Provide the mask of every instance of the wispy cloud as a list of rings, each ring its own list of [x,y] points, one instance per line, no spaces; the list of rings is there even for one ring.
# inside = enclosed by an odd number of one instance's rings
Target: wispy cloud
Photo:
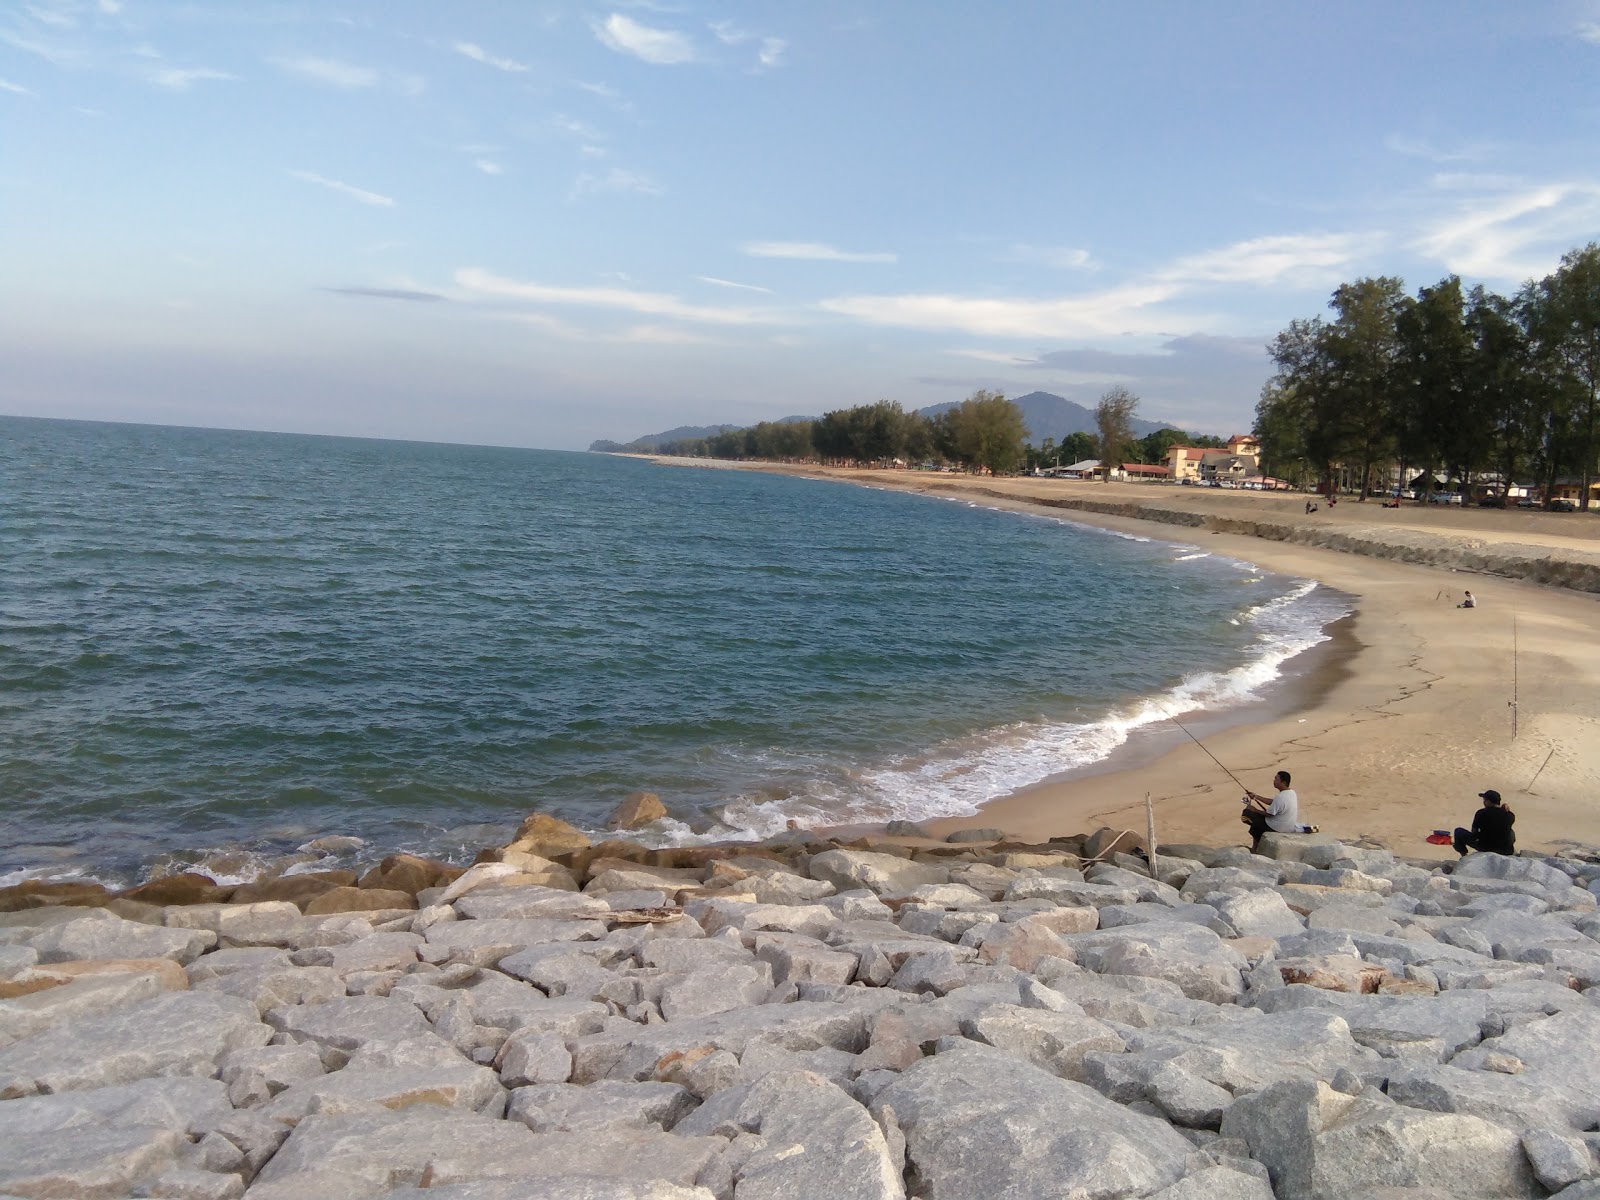
[[[633,104],[615,88],[603,83],[577,81],[576,86],[600,99],[617,112],[632,116],[635,110]]]
[[[698,281],[725,288],[742,290],[766,294],[773,294],[772,289],[756,285],[752,285],[704,275],[695,276]]]
[[[209,68],[179,68],[152,65],[141,69],[140,76],[155,86],[174,91],[187,91],[197,82],[237,80],[238,76],[225,71]]]
[[[887,252],[858,252],[844,251],[824,243],[771,241],[746,243],[740,248],[742,253],[750,257],[857,263],[893,263],[897,261],[897,255]]]
[[[1600,228],[1600,183],[1585,181],[1544,184],[1523,183],[1493,188],[1461,200],[1451,212],[1426,224],[1416,241],[1416,248],[1457,273],[1489,279],[1518,281],[1547,273],[1572,242],[1592,239],[1595,228]]]
[[[492,176],[497,176],[503,174],[504,168],[502,164],[492,160],[480,158],[475,161],[474,165],[479,171]]]
[[[729,46],[739,46],[759,39],[758,35],[728,20],[709,22],[708,27],[719,42]],[[779,66],[788,44],[785,39],[768,36],[760,37],[757,52],[757,60],[762,67],[771,68]]]
[[[1005,352],[980,349],[950,349],[945,351],[949,355],[1010,366],[1025,366],[1033,364],[1036,360],[1027,357]]]
[[[1242,241],[1219,249],[1183,257],[1159,273],[1157,278],[1189,284],[1206,283],[1269,285],[1286,283],[1305,287],[1339,279],[1361,255],[1373,249],[1373,236],[1346,234],[1307,234],[1266,236]]]
[[[470,59],[509,73],[525,73],[530,69],[527,65],[512,59],[493,55],[475,43],[465,42],[458,42],[453,46],[456,52]]]
[[[1000,338],[1064,339],[1112,334],[1157,332],[1171,324],[1171,316],[1153,309],[1179,293],[1176,284],[1150,282],[1065,298],[978,297],[944,294],[863,295],[824,299],[818,306],[826,311],[879,325],[939,332],[956,332]]]
[[[25,53],[31,54],[59,67],[79,66],[86,60],[83,52],[74,46],[27,36],[8,30],[0,29],[0,42]]]
[[[663,194],[664,189],[647,175],[622,168],[612,168],[604,173],[583,172],[575,181],[569,199],[576,199],[586,195],[601,193],[634,193],[653,196]]]
[[[551,125],[560,133],[591,143],[604,140],[605,136],[602,132],[585,122],[564,113],[557,113],[551,119]]]
[[[787,40],[775,37],[764,37],[758,52],[758,60],[763,67],[772,68],[782,65],[782,58],[788,46]]]
[[[439,293],[413,289],[353,286],[326,287],[319,290],[341,296],[427,303],[447,301],[448,297]]]
[[[695,305],[669,294],[614,287],[568,287],[507,279],[480,268],[462,268],[455,273],[455,281],[464,289],[482,296],[544,305],[610,309],[697,323],[727,326],[742,326],[772,323],[774,315],[756,309]]]
[[[1584,42],[1600,45],[1600,22],[1591,22],[1580,23],[1574,30],[1574,35]]]
[[[304,170],[290,170],[289,174],[296,179],[323,187],[366,205],[380,207],[395,207],[396,201],[390,197],[363,189]]]
[[[56,29],[72,29],[78,27],[79,21],[73,14],[61,10],[30,5],[23,5],[23,11],[36,22]]]
[[[649,63],[660,65],[675,65],[695,61],[696,53],[693,42],[686,34],[673,30],[656,28],[643,25],[622,14],[613,13],[602,23],[594,26],[595,35],[607,47],[617,52],[631,55]]]
[[[309,56],[290,58],[275,58],[268,60],[274,65],[291,74],[307,80],[342,89],[351,90],[376,86],[380,80],[380,73],[374,69],[350,64],[339,60]]]
[[[1399,133],[1392,133],[1384,138],[1384,146],[1394,153],[1435,163],[1442,164],[1470,161],[1481,158],[1489,151],[1490,146],[1468,145],[1449,149],[1438,146],[1424,139]]]
[[[1054,268],[1083,270],[1095,266],[1089,251],[1079,248],[1063,246],[1042,246],[1023,243],[1018,243],[1011,246],[1004,257],[1007,261],[1042,264]]]
[[[34,95],[33,90],[0,77],[0,91],[18,95]]]

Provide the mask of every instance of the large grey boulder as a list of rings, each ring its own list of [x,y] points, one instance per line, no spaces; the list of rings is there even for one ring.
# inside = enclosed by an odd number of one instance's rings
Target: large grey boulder
[[[358,1114],[330,1115],[311,1114],[298,1123],[288,1138],[261,1170],[254,1187],[276,1183],[291,1187],[299,1180],[322,1173],[369,1183],[380,1188],[422,1183],[425,1176],[448,1175],[455,1180],[519,1175],[523,1164],[533,1157],[536,1137],[521,1124],[432,1107],[423,1107],[396,1112],[383,1110]],[[301,1182],[299,1195],[308,1197],[324,1193]]]
[[[37,929],[24,942],[36,952],[40,964],[76,960],[113,960],[167,958],[185,965],[217,943],[216,935],[207,930],[167,928],[123,919],[102,909],[83,909],[81,918]]]
[[[0,1103],[0,1129],[11,1134],[49,1133],[91,1126],[124,1127],[139,1126],[171,1130],[198,1139],[232,1113],[225,1085],[215,1080],[190,1078],[152,1078],[116,1086],[50,1095],[31,1096]]]
[[[1534,883],[1544,888],[1563,892],[1572,886],[1572,878],[1558,868],[1538,859],[1485,853],[1474,853],[1466,856],[1453,867],[1452,879],[1492,879]]]
[[[1315,1145],[1311,1194],[1319,1200],[1334,1200],[1367,1194],[1381,1187],[1435,1188],[1457,1197],[1537,1197],[1545,1194],[1531,1167],[1518,1134],[1473,1116],[1423,1112],[1406,1107],[1358,1099],[1318,1135]]]
[[[1438,1036],[1443,1038],[1446,1052],[1451,1055],[1480,1042],[1482,1025],[1489,1016],[1490,993],[1480,990],[1457,990],[1429,997],[1351,994],[1296,984],[1251,997],[1250,1004],[1269,1014],[1317,1010],[1342,1015],[1354,1033],[1417,1036]]]
[[[280,1006],[313,1004],[342,999],[346,994],[345,983],[335,971],[325,966],[299,967],[291,965],[268,964],[254,967],[247,967],[201,979],[193,984],[195,989],[236,996],[248,1000],[263,1015]]]
[[[716,1200],[714,1193],[702,1187],[677,1185],[661,1180],[643,1181],[563,1174],[532,1179],[484,1180],[425,1189],[402,1187],[384,1193],[383,1200]]]
[[[1354,1098],[1335,1091],[1321,1081],[1288,1078],[1237,1100],[1224,1115],[1221,1124],[1222,1137],[1243,1140],[1254,1159],[1267,1167],[1279,1200],[1307,1200],[1315,1195],[1313,1180],[1317,1138],[1324,1126],[1343,1114],[1354,1102]]]
[[[1273,1189],[1267,1179],[1227,1165],[1212,1165],[1204,1168],[1186,1177],[1170,1187],[1153,1194],[1149,1200],[1275,1200]]]
[[[836,1196],[875,1200],[901,1200],[905,1195],[899,1165],[879,1124],[841,1088],[810,1072],[772,1073],[753,1083],[721,1091],[678,1124],[675,1132],[685,1135],[757,1135],[764,1144],[735,1170],[735,1195],[741,1200],[787,1200],[792,1197]]]
[[[1300,933],[1306,927],[1301,919],[1291,911],[1280,894],[1274,890],[1261,889],[1242,892],[1228,897],[1216,905],[1216,911],[1240,937],[1264,937],[1273,938]]]
[[[260,1022],[255,1006],[235,997],[189,992],[169,993],[98,1016],[69,1021],[0,1050],[0,1099],[110,1086],[153,1076],[215,1076],[222,1056],[230,1050],[266,1043],[272,1031]]]
[[[1100,974],[1127,975],[1166,980],[1176,984],[1189,997],[1215,1004],[1234,1003],[1244,990],[1241,972],[1246,960],[1208,928],[1190,924],[1161,924],[1151,923],[1066,937],[1080,965]]]
[[[187,1143],[181,1134],[169,1129],[143,1126],[108,1128],[80,1127],[41,1133],[11,1132],[0,1125],[0,1193],[22,1197],[61,1197],[76,1200],[120,1200],[176,1162]]]
[[[507,1119],[518,1121],[537,1133],[587,1133],[628,1129],[669,1131],[699,1103],[687,1089],[674,1083],[601,1081],[582,1087],[562,1083],[519,1087],[512,1094],[507,1109]]]
[[[442,923],[429,926],[425,935],[426,941],[419,952],[424,961],[436,963],[459,962],[480,966],[491,966],[507,956],[528,947],[550,943],[598,940],[606,935],[606,926],[600,920],[535,918],[486,918]]]
[[[1540,1183],[1552,1192],[1557,1192],[1570,1185],[1597,1175],[1597,1165],[1594,1154],[1582,1139],[1547,1129],[1530,1129],[1522,1134],[1522,1146]]]
[[[919,863],[887,854],[835,849],[811,857],[808,870],[811,877],[831,884],[840,892],[865,888],[878,895],[904,895],[925,884],[941,884],[949,881],[949,867]]]
[[[172,990],[171,981],[157,972],[120,972],[84,975],[64,984],[0,1001],[0,1047],[67,1022],[116,1010],[130,1004],[151,999]]]
[[[1418,1109],[1478,1116],[1515,1132],[1533,1128],[1572,1131],[1588,1129],[1600,1121],[1600,1095],[1586,1077],[1551,1077],[1549,1073],[1511,1074],[1488,1070],[1467,1070],[1452,1065],[1408,1064],[1390,1072],[1386,1092],[1396,1102]]]
[[[496,1072],[461,1059],[458,1064],[361,1069],[353,1065],[332,1073],[313,1076],[287,1088],[261,1109],[265,1115],[293,1126],[313,1111],[325,1115],[368,1111],[378,1105],[396,1111],[417,1106],[468,1110],[498,1117],[505,1106],[505,1095]]]
[[[267,1023],[280,1032],[280,1041],[307,1043],[314,1045],[330,1070],[342,1067],[356,1051],[369,1045],[381,1046],[431,1034],[431,1027],[418,1009],[406,1001],[374,996],[354,996],[320,1003],[284,1006],[267,1013]]]
[[[1003,1196],[1010,1200],[1054,1200],[1062,1196],[1106,1197],[1146,1195],[1176,1183],[1185,1174],[1193,1146],[1165,1123],[1109,1102],[1091,1089],[977,1045],[944,1052],[915,1064],[875,1096],[871,1108],[883,1123],[892,1119],[904,1132],[911,1192],[928,1200],[966,1200],[980,1196]]]
[[[479,887],[454,899],[452,906],[461,917],[469,919],[531,919],[572,920],[603,919],[611,910],[604,898],[541,886],[523,886],[502,889]]]
[[[1078,1013],[1049,1011],[996,1003],[961,1021],[962,1032],[969,1038],[988,1044],[1008,1055],[1031,1063],[1064,1078],[1084,1082],[1084,1056],[1090,1052],[1120,1053],[1125,1047],[1124,1039],[1110,1025]]]

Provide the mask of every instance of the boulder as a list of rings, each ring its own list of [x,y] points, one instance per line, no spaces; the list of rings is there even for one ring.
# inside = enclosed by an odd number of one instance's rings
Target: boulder
[[[313,1112],[327,1115],[368,1112],[375,1104],[394,1111],[425,1105],[425,1110],[464,1109],[498,1117],[506,1099],[496,1072],[460,1059],[459,1064],[367,1069],[352,1066],[327,1074],[318,1074],[289,1086],[262,1109],[265,1115],[293,1126]]]
[[[1286,862],[1309,862],[1312,866],[1323,867],[1330,866],[1343,850],[1343,845],[1336,836],[1328,834],[1290,834],[1268,831],[1261,837],[1257,853],[1263,858]]]
[[[995,1004],[961,1020],[961,1030],[966,1037],[992,1046],[1011,1057],[1021,1059],[1064,1078],[1084,1082],[1083,1057],[1092,1051],[1120,1054],[1126,1047],[1124,1040],[1110,1025],[1078,1013],[1049,1011],[1041,1008],[1026,1008],[1008,1004]]]
[[[583,920],[604,918],[613,911],[602,897],[577,894],[572,890],[543,886],[507,888],[480,887],[455,899],[453,905],[461,917],[476,920]]]
[[[245,1046],[265,1044],[272,1031],[260,1022],[254,1006],[235,997],[193,992],[168,993],[103,1014],[66,1022],[0,1050],[0,1100],[35,1094],[110,1086],[152,1076],[214,1076],[225,1052]]]
[[[949,868],[935,864],[917,863],[886,854],[848,850],[828,850],[811,858],[808,870],[811,877],[830,883],[841,892],[865,887],[877,895],[904,895],[920,885],[946,883],[949,878]]]
[[[140,1127],[165,1129],[198,1139],[231,1114],[225,1085],[215,1080],[191,1078],[152,1078],[121,1085],[50,1095],[31,1096],[5,1102],[0,1129],[9,1134],[36,1134],[102,1126],[119,1128]]]
[[[1451,873],[1452,879],[1497,880],[1535,883],[1542,888],[1564,893],[1573,886],[1572,878],[1558,868],[1536,858],[1500,855],[1489,853],[1471,853],[1455,864]]]
[[[159,906],[225,902],[234,890],[233,886],[220,886],[209,876],[195,872],[183,872],[153,879],[145,883],[119,893],[118,899],[147,903]]]
[[[274,1009],[267,1014],[267,1022],[282,1035],[278,1040],[313,1045],[330,1069],[342,1067],[356,1051],[371,1046],[383,1047],[421,1036],[431,1036],[431,1026],[413,1004],[397,999],[372,996],[352,996],[320,1003],[297,1004]]]
[[[77,1127],[49,1133],[16,1133],[0,1129],[0,1193],[27,1197],[70,1197],[74,1200],[120,1200],[176,1162],[187,1144],[182,1135],[169,1129],[135,1126],[120,1128]]]
[[[523,820],[506,849],[536,854],[547,858],[588,849],[591,845],[590,839],[574,826],[544,813],[534,813]]]
[[[839,1087],[814,1074],[804,1071],[770,1074],[753,1083],[721,1091],[676,1125],[680,1135],[757,1135],[761,1145],[736,1169],[735,1190],[741,1200],[784,1200],[791,1197],[841,1196],[869,1200],[903,1200],[905,1193],[900,1168],[879,1123]]]
[[[1147,848],[1146,840],[1144,836],[1132,830],[1117,830],[1102,826],[1085,840],[1081,857],[1088,859],[1103,859],[1115,850],[1124,853],[1145,852]]]
[[[25,943],[33,948],[41,965],[73,960],[167,958],[181,964],[189,963],[218,942],[216,935],[206,930],[165,928],[123,919],[101,909],[82,910],[82,918],[52,925],[38,930],[27,937]]]
[[[1518,1134],[1473,1116],[1424,1112],[1388,1103],[1357,1099],[1317,1135],[1312,1157],[1311,1194],[1321,1200],[1372,1194],[1377,1187],[1435,1188],[1453,1197],[1536,1197],[1546,1194],[1535,1176]]]
[[[928,840],[932,840],[932,834],[921,825],[910,820],[890,820],[885,826],[885,836],[893,838],[912,838]]]
[[[1248,891],[1227,897],[1216,906],[1217,913],[1231,926],[1238,936],[1275,938],[1301,933],[1305,927],[1301,919],[1290,910],[1282,896],[1273,890],[1261,889]]]
[[[519,1087],[511,1095],[506,1118],[520,1122],[535,1132],[594,1133],[625,1129],[669,1131],[699,1103],[692,1093],[677,1084],[650,1081],[638,1082],[601,1081],[582,1087],[561,1083]]]
[[[41,982],[53,980],[55,985],[0,1001],[0,1046],[30,1037],[67,1022],[119,1009],[184,987],[159,971],[143,971],[54,977],[44,972],[35,973]],[[168,960],[166,966],[182,971]]]
[[[961,844],[1004,841],[1007,835],[1004,831],[998,828],[986,827],[984,828],[971,828],[955,830],[945,838],[946,842],[952,844]]]
[[[1166,1123],[1107,1101],[1093,1090],[988,1048],[953,1048],[917,1062],[876,1095],[870,1107],[882,1124],[894,1120],[905,1136],[908,1184],[912,1193],[927,1200],[966,1200],[989,1195],[1028,1200],[1074,1195],[1110,1197],[1144,1195],[1172,1185],[1184,1175],[1192,1146]]]
[[[302,907],[306,915],[415,909],[417,905],[414,893],[374,886],[370,887],[338,887],[323,892],[309,899]]]
[[[607,823],[608,828],[630,830],[636,829],[666,817],[667,811],[659,796],[651,792],[640,791],[629,794],[618,806]]]

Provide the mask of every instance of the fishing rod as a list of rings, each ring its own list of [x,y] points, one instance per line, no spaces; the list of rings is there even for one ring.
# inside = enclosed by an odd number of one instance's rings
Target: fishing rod
[[[1165,718],[1186,734],[1226,775],[1243,789],[1248,794],[1252,794],[1249,788],[1233,773],[1190,731],[1173,717]]]

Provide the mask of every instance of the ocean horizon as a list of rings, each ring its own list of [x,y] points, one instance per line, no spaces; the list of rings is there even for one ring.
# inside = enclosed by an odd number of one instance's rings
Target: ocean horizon
[[[639,836],[660,845],[763,836],[785,828],[966,815],[1000,794],[1107,759],[1138,729],[1174,716],[1244,710],[1350,606],[1337,592],[1189,546],[984,505],[756,472],[671,469],[635,459],[567,452],[0,417],[0,469],[9,499],[0,521],[0,794],[6,798],[0,880],[85,875],[123,883],[188,864],[223,878],[247,878],[318,835],[354,834],[386,852],[407,850],[460,860],[536,809],[594,831],[628,792],[655,791],[672,815]]]

